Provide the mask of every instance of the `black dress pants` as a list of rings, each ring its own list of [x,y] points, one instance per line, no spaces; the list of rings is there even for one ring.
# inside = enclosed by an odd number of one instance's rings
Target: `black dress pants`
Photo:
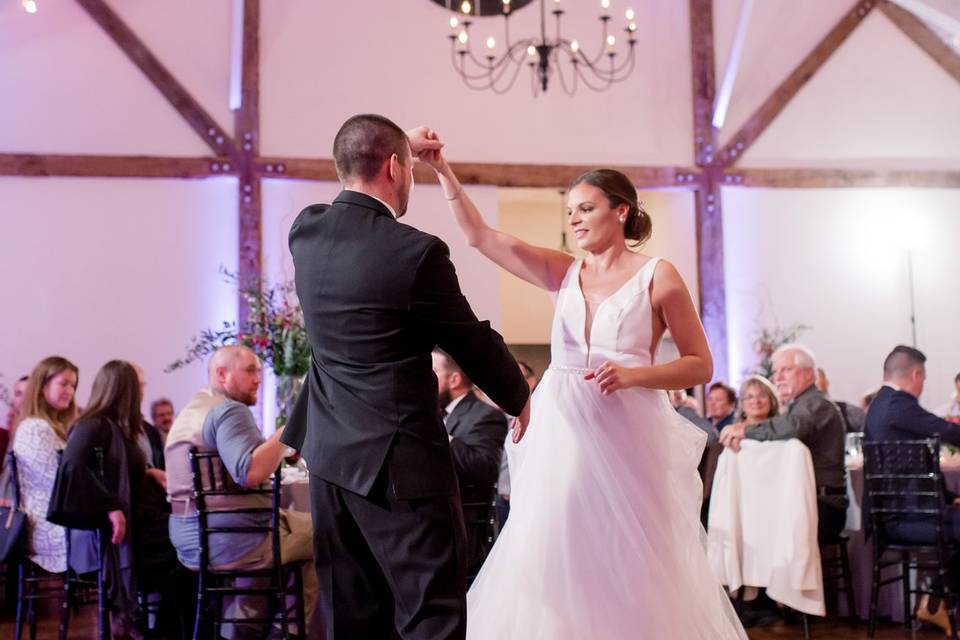
[[[310,637],[322,638],[320,626],[326,626],[326,640],[388,640],[396,634],[404,640],[463,640],[466,632],[466,536],[459,496],[437,496],[403,500],[397,499],[389,487],[384,473],[367,497],[343,489],[311,474],[310,484],[315,540],[315,552],[320,599]]]

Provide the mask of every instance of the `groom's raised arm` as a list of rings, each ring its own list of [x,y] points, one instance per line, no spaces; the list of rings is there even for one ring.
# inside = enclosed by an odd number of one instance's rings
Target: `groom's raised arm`
[[[410,311],[418,319],[426,337],[449,354],[475,384],[481,388],[490,398],[511,415],[520,415],[529,397],[529,388],[515,360],[509,352],[501,336],[485,321],[479,321],[460,289],[454,266],[449,257],[449,249],[440,239],[434,239],[424,253],[417,268],[412,291]]]

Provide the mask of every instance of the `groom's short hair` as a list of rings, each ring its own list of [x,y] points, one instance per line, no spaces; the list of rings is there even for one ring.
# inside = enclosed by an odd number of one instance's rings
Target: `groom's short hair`
[[[358,179],[365,181],[372,180],[392,154],[396,154],[403,164],[410,156],[409,141],[404,131],[388,118],[374,114],[359,114],[350,118],[342,125],[335,138],[333,152],[335,165],[338,176],[342,182]]]

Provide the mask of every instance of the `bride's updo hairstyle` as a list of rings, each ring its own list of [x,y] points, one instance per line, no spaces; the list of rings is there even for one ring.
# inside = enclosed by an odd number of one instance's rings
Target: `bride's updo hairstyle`
[[[631,246],[638,247],[645,243],[650,237],[652,233],[652,222],[649,215],[638,201],[636,190],[629,178],[621,172],[610,169],[596,169],[580,175],[572,184],[570,189],[582,183],[589,184],[602,190],[607,197],[611,207],[616,207],[624,203],[629,207],[624,225],[625,238],[629,241],[633,241]]]

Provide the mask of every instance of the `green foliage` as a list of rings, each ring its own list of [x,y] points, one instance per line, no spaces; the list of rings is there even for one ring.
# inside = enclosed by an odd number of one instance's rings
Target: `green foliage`
[[[771,381],[773,376],[773,368],[772,355],[780,347],[789,343],[796,342],[803,333],[812,327],[801,323],[794,323],[786,327],[776,326],[772,328],[764,328],[757,332],[754,342],[754,351],[761,358],[752,373],[762,375]]]
[[[311,354],[308,338],[305,330],[302,311],[296,298],[293,283],[288,281],[277,285],[261,287],[259,282],[241,289],[238,275],[221,268],[221,272],[228,281],[236,285],[240,294],[245,300],[249,309],[248,317],[241,327],[226,320],[219,329],[203,329],[186,348],[186,356],[175,361],[166,367],[165,371],[171,372],[194,362],[203,360],[221,346],[239,344],[250,347],[276,376],[304,376],[309,369]]]

